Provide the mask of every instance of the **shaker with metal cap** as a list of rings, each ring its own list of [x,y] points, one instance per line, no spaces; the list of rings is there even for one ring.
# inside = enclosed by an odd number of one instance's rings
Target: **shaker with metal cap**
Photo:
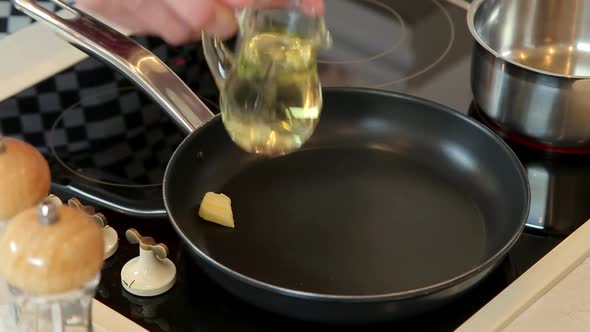
[[[91,306],[100,277],[100,272],[103,262],[103,249],[104,243],[101,230],[88,214],[66,205],[58,205],[52,200],[46,199],[37,207],[30,208],[20,213],[8,223],[0,240],[0,272],[5,276],[14,299],[14,306],[17,318],[17,331],[22,332],[54,331],[65,332],[73,332],[92,331]]]

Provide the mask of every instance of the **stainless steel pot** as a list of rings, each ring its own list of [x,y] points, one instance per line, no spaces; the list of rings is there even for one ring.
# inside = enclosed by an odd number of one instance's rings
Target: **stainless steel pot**
[[[468,9],[467,20],[470,31],[476,42],[472,58],[471,83],[474,99],[480,111],[502,130],[553,148],[575,149],[590,148],[590,0],[474,0],[470,5],[463,1],[463,7]],[[462,1],[448,0],[457,4]]]

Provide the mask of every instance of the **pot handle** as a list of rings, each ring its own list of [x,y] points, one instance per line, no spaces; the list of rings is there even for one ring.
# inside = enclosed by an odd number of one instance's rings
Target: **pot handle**
[[[36,0],[12,0],[16,8],[36,20],[48,25],[61,37],[75,47],[112,67],[134,83],[144,91],[170,115],[182,129],[188,133],[192,132],[215,116],[189,87],[164,63],[159,58],[136,42],[119,32],[78,9],[70,6],[60,0],[51,0],[68,12],[63,16],[57,15],[39,5]]]

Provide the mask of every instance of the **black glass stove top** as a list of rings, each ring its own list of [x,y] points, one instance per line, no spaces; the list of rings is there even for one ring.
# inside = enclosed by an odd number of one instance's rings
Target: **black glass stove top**
[[[470,104],[469,70],[472,41],[466,26],[465,11],[442,0],[422,0],[409,2],[401,0],[326,0],[326,20],[334,41],[332,48],[319,54],[319,70],[323,86],[361,86],[400,92],[428,99],[466,113]],[[46,154],[51,159],[54,178],[54,191],[73,193],[92,202],[131,215],[166,216],[159,191],[167,161],[183,137],[181,132],[163,111],[141,92],[123,79],[119,79],[116,88],[109,84],[97,89],[83,90],[75,104],[52,116],[51,130],[46,134],[49,148]],[[186,73],[197,72],[197,84],[189,84],[213,111],[217,112],[217,91],[203,59],[194,54],[201,51],[198,45],[168,58],[166,62],[175,69]]]
[[[295,321],[259,310],[229,295],[203,274],[187,256],[187,252],[165,218],[160,186],[167,160],[182,139],[182,134],[161,111],[133,87],[80,96],[80,105],[74,105],[53,117],[49,141],[56,143],[46,154],[50,160],[54,178],[53,191],[63,197],[76,196],[95,206],[101,206],[121,239],[119,251],[106,262],[97,299],[152,331],[294,331],[316,326],[309,323]],[[438,102],[482,121],[474,110],[469,83],[472,40],[466,25],[465,11],[442,0],[326,0],[328,25],[334,37],[334,47],[320,55],[320,72],[323,86],[366,86],[409,94]],[[532,191],[531,213],[526,231],[497,270],[465,296],[437,311],[406,321],[366,327],[321,327],[325,330],[451,331],[497,294],[585,221],[590,219],[590,206],[585,200],[590,195],[590,156],[569,156],[551,155],[510,143],[527,171]],[[120,269],[125,262],[137,255],[137,248],[125,242],[124,232],[130,226],[167,244],[178,269],[178,283],[169,293],[152,298],[139,298],[125,292],[120,285]],[[173,62],[189,71],[202,71],[207,65],[192,58],[193,53],[187,53]],[[202,81],[194,87],[197,94],[210,96],[212,81],[204,75]],[[216,112],[216,96],[204,100]],[[135,218],[135,215],[154,219]]]

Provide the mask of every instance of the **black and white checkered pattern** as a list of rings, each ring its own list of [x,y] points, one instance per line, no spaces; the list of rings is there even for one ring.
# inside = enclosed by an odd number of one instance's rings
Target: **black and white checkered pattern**
[[[102,181],[135,184],[146,184],[159,183],[162,179],[162,173],[172,153],[184,135],[165,112],[129,81],[110,67],[91,57],[73,66],[0,103],[0,129],[5,135],[22,139],[34,145],[50,160],[60,159],[77,172]],[[177,48],[171,47],[158,38],[140,37],[135,39],[162,60],[215,111],[218,92],[203,56],[200,44],[196,43]],[[15,9],[8,0],[0,0],[0,37],[18,31],[33,22],[29,17]],[[38,0],[46,8],[54,12],[58,7],[50,1]]]
[[[0,38],[16,32],[21,29],[26,27],[35,21],[25,14],[15,8],[9,0],[0,0]],[[59,9],[58,5],[49,0],[38,0],[37,2],[42,6],[48,10],[55,12]],[[63,1],[69,4],[74,2],[71,0]]]
[[[129,81],[109,67],[92,58],[88,58],[80,63],[23,91],[12,97],[0,103],[0,128],[6,135],[18,137],[29,141],[44,151],[47,141],[48,131],[62,111],[84,99],[90,98],[100,92],[115,94],[118,89],[132,85]],[[188,86],[205,99],[217,100],[217,89],[205,63],[199,44],[193,44],[178,49],[172,48],[155,38],[138,38],[138,41],[153,52],[170,66]],[[100,116],[92,121],[101,121]]]
[[[164,168],[172,153],[183,137],[182,133],[165,112],[129,81],[111,68],[91,57],[73,66],[0,103],[0,129],[5,135],[22,139],[32,144],[50,159],[54,159],[50,144],[60,159],[80,173],[109,182],[140,184],[159,183]],[[209,104],[210,108],[215,112],[218,92],[204,59],[200,45],[196,43],[177,48],[171,47],[158,38],[134,38],[161,59],[178,74],[182,80]],[[0,0],[0,33],[12,33],[30,24],[31,20],[13,8],[7,0]],[[47,1],[41,1],[49,10],[55,10],[55,6]]]
[[[80,103],[66,110],[60,114],[48,136],[48,144],[53,147],[56,153],[70,168],[74,168],[78,172],[102,181],[135,184],[153,184],[161,181],[165,167],[175,149],[184,137],[182,133],[158,105],[133,86],[118,86],[116,90],[108,87],[93,91],[92,95],[82,96]],[[215,103],[208,103],[211,109],[216,110]]]

